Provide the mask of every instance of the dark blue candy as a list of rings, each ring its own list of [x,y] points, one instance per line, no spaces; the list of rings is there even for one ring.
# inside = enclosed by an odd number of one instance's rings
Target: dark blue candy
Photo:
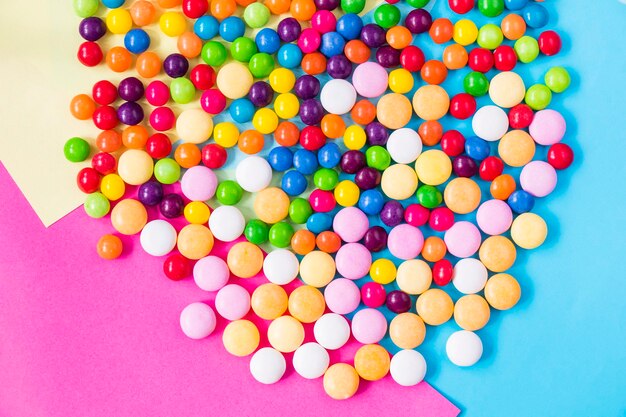
[[[279,36],[277,32],[270,28],[264,28],[258,32],[255,38],[255,42],[257,46],[259,52],[267,53],[272,54],[276,53],[279,49],[281,45],[281,41]]]
[[[311,175],[316,171],[318,167],[318,163],[316,155],[312,151],[301,149],[296,151],[293,158],[293,164],[296,169],[301,173],[305,175]]]
[[[297,196],[301,194],[305,191],[308,186],[308,182],[306,178],[303,174],[296,170],[291,170],[284,173],[281,183],[281,187],[288,195],[293,196]]]
[[[293,163],[293,155],[292,151],[288,148],[283,146],[279,146],[272,149],[268,156],[268,161],[273,170],[276,171],[282,172],[292,167]]]
[[[319,165],[325,168],[332,168],[336,167],[339,163],[341,159],[342,153],[340,149],[337,144],[333,143],[328,143],[318,150],[318,159]]]
[[[490,152],[490,146],[488,142],[476,136],[471,136],[466,139],[465,144],[465,153],[470,157],[476,160],[480,161],[484,159],[489,156]]]
[[[509,197],[507,201],[509,205],[513,211],[519,214],[531,211],[534,206],[535,199],[532,195],[527,192],[523,190],[517,190],[512,193]]]
[[[363,27],[363,23],[360,17],[355,14],[350,13],[344,15],[338,19],[336,26],[336,31],[347,40],[355,39],[359,37]]]
[[[365,191],[361,193],[358,203],[358,207],[365,213],[369,215],[376,215],[380,213],[384,204],[384,198],[381,192],[375,189],[371,189]]]
[[[344,47],[346,42],[344,38],[337,32],[329,32],[323,34],[321,39],[320,52],[327,57],[332,57],[339,54],[343,53]]]

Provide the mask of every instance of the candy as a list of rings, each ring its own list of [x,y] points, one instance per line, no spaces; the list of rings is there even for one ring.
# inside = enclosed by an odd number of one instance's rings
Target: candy
[[[477,224],[484,233],[491,235],[499,235],[505,233],[511,226],[513,219],[512,212],[508,204],[504,203],[503,201],[494,199],[486,201],[479,206],[476,216]]]
[[[521,77],[513,72],[501,72],[494,77],[490,82],[489,93],[491,100],[497,105],[504,108],[510,108],[522,102],[525,95],[525,86]]]
[[[385,335],[387,331],[387,321],[380,311],[370,308],[365,308],[357,312],[352,319],[351,328],[355,339],[359,342],[365,344],[369,344],[378,343]]]
[[[154,220],[147,223],[141,231],[140,240],[142,247],[147,253],[153,256],[164,256],[173,250],[176,245],[176,240],[177,234],[175,229],[169,222],[162,220]]]
[[[446,343],[446,353],[451,362],[458,366],[465,367],[474,365],[481,358],[483,351],[483,347],[482,342],[476,334],[470,331],[465,330],[461,330],[450,335]]]
[[[275,249],[267,255],[263,263],[263,271],[269,281],[275,284],[282,285],[287,284],[295,279],[298,273],[299,266],[298,261],[294,254],[287,250],[283,249]],[[302,261],[304,264],[304,259]]]
[[[289,296],[288,309],[290,314],[302,323],[312,323],[318,320],[323,315],[325,308],[325,302],[324,297],[318,289],[312,286],[304,285],[295,289]]]
[[[284,357],[278,350],[267,347],[259,350],[252,356],[250,363],[250,371],[253,377],[259,382],[265,384],[272,384],[278,382],[284,374],[286,369],[286,362]]]
[[[429,289],[417,297],[416,308],[417,314],[422,318],[425,323],[434,326],[442,324],[448,321],[452,317],[453,311],[453,303],[449,295],[440,289]]]
[[[452,170],[452,166],[449,158],[446,154],[439,150],[431,149],[420,154],[417,159],[415,167],[419,180],[428,185],[439,185],[444,183],[450,176]]]
[[[487,324],[490,314],[489,306],[483,297],[475,294],[469,294],[461,297],[456,303],[454,309],[454,319],[459,326],[465,330],[474,331],[481,329]]]
[[[444,239],[447,249],[454,256],[461,258],[466,258],[471,256],[477,252],[481,243],[481,237],[480,232],[476,226],[472,223],[467,221],[460,221],[455,223],[445,232]]]
[[[356,370],[350,365],[342,363],[336,363],[328,368],[324,376],[323,383],[325,392],[332,398],[338,400],[348,399],[354,395],[358,389],[359,383],[359,376]],[[342,0],[342,3],[346,2],[355,2],[358,0]]]
[[[442,87],[434,85],[421,86],[415,93],[413,97],[413,108],[418,117],[425,120],[437,120],[443,117],[448,111],[450,102],[448,94]]]
[[[390,323],[389,334],[391,339],[395,345],[402,349],[413,349],[422,344],[426,333],[426,329],[423,320],[417,314],[406,312],[395,316]]]
[[[347,243],[340,248],[335,257],[337,272],[344,277],[353,280],[364,277],[368,272],[370,268],[372,260],[371,254],[366,247],[359,243]]]
[[[278,285],[270,283],[266,283],[256,288],[253,293],[251,299],[251,307],[255,314],[265,320],[273,320],[278,318],[287,310],[288,296],[282,287]]]
[[[214,330],[216,326],[216,317],[214,311],[206,304],[200,302],[196,302],[190,304],[183,309],[180,315],[180,325],[183,332],[186,336],[192,339],[201,339],[210,335]]]
[[[390,361],[389,354],[382,346],[374,344],[369,344],[359,348],[355,354],[354,363],[355,368],[360,377],[365,380],[374,381],[381,379],[389,372]]]
[[[221,67],[217,75],[216,84],[219,89],[227,98],[236,99],[244,97],[250,89],[253,83],[253,77],[247,67],[240,63],[236,62],[231,62]]]
[[[406,260],[414,258],[419,254],[423,246],[424,239],[421,231],[417,228],[407,224],[401,224],[393,228],[388,235],[388,248],[392,255],[400,259]]]
[[[248,242],[240,242],[232,246],[228,253],[227,259],[227,263],[230,270],[235,276],[242,278],[249,278],[254,276],[261,271],[263,264],[263,254],[258,246]]]
[[[535,197],[544,197],[550,194],[555,189],[557,182],[557,175],[555,170],[551,165],[546,162],[540,161],[532,161],[523,168],[520,174],[520,183],[523,190]]]
[[[557,93],[562,93],[570,86],[571,82],[571,78],[568,71],[562,67],[553,67],[547,71],[544,77],[544,82],[552,92]]]
[[[535,142],[529,134],[522,130],[513,130],[506,133],[501,139],[498,145],[498,152],[503,161],[510,166],[517,167],[521,167],[529,163],[535,155]]]
[[[218,313],[223,317],[231,321],[238,320],[244,317],[249,311],[251,302],[250,299],[250,295],[247,290],[240,286],[235,284],[230,284],[221,288],[218,292],[215,299],[215,306]]]
[[[383,173],[381,180],[381,188],[387,197],[397,200],[403,200],[409,198],[417,190],[418,180],[415,170],[407,165],[401,164],[395,164],[386,169]]]
[[[226,326],[223,332],[222,337],[223,344],[227,352],[235,356],[243,357],[248,355],[255,351],[259,344],[260,336],[258,329],[253,323],[247,320],[238,320],[230,323]]]
[[[394,381],[403,386],[411,386],[416,385],[423,380],[427,370],[426,362],[422,355],[418,352],[414,350],[401,350],[391,358],[389,371]]]
[[[413,259],[405,261],[398,266],[396,277],[396,282],[399,288],[406,293],[413,295],[421,294],[429,288],[432,281],[432,273],[430,267],[424,261],[417,259]]]
[[[350,112],[356,101],[356,93],[355,88],[347,81],[339,79],[331,80],[325,84],[321,91],[320,99],[324,109],[330,113],[342,115]]]
[[[492,307],[499,310],[507,310],[513,307],[519,300],[521,296],[521,291],[519,283],[511,275],[502,273],[494,275],[488,280],[484,290],[485,298]]]
[[[506,132],[508,128],[508,118],[506,113],[499,107],[489,105],[480,108],[475,114],[472,120],[472,128],[475,134],[481,138],[488,141],[495,141],[501,138]]]
[[[473,294],[478,292],[484,288],[488,275],[486,267],[479,260],[472,258],[465,258],[458,261],[454,267],[454,271],[452,281],[456,289],[463,294]]]
[[[228,281],[230,272],[225,261],[215,256],[206,256],[206,257],[199,259],[194,266],[193,273],[194,281],[198,287],[205,291],[217,291],[224,287]]]
[[[302,343],[304,339],[304,329],[301,323],[291,316],[281,316],[271,322],[268,331],[268,341],[277,351],[287,353],[295,351]]]
[[[307,379],[315,379],[324,375],[329,365],[330,359],[327,351],[323,347],[316,343],[311,342],[301,346],[295,351],[292,362],[295,370],[299,375]]]
[[[548,230],[546,222],[539,216],[533,213],[524,213],[515,218],[511,227],[511,236],[514,242],[519,246],[525,249],[533,249],[539,247],[546,239]]]

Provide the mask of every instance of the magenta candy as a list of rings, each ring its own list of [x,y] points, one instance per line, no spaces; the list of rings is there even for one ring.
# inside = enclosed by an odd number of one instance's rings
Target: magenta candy
[[[316,189],[310,194],[309,198],[309,202],[312,208],[316,212],[321,212],[323,213],[331,211],[336,207],[336,201],[334,195],[332,191],[327,191]]]
[[[423,226],[427,223],[430,215],[430,211],[426,208],[418,204],[410,204],[405,210],[404,214],[404,218],[405,222],[415,227]]]
[[[149,104],[153,106],[163,106],[169,101],[170,97],[170,92],[169,88],[166,84],[159,80],[155,80],[150,83],[146,88],[145,93],[146,98]]]
[[[454,214],[449,208],[445,207],[438,207],[433,210],[430,214],[429,225],[433,230],[441,232],[448,230],[454,223]]]
[[[321,42],[321,37],[320,32],[312,28],[307,28],[302,31],[298,39],[297,45],[301,49],[303,53],[311,53],[317,51],[320,46]]]
[[[368,307],[372,308],[376,308],[381,306],[385,303],[386,299],[386,292],[384,286],[378,283],[374,282],[366,282],[361,288],[361,297],[364,304]]]
[[[334,30],[336,26],[337,20],[333,13],[327,10],[319,10],[312,16],[311,23],[312,28],[322,34],[330,32]]]
[[[227,99],[219,89],[215,88],[211,88],[203,92],[200,101],[201,106],[205,112],[215,115],[221,113],[225,108],[227,104]]]
[[[176,118],[174,112],[168,107],[158,107],[151,112],[150,119],[150,125],[157,131],[166,131],[171,129],[174,125]]]

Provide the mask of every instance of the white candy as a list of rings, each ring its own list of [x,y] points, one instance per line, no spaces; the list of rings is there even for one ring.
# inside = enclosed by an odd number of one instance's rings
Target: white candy
[[[389,137],[386,146],[387,150],[394,161],[398,163],[407,164],[414,162],[421,153],[423,147],[421,139],[415,130],[408,128],[402,128],[392,132]]]
[[[195,302],[185,307],[180,314],[180,325],[184,334],[190,338],[195,339],[201,339],[210,335],[214,330],[216,326],[216,317],[212,308],[206,304],[199,302]]]
[[[497,141],[507,132],[509,125],[508,117],[505,111],[499,107],[492,105],[481,107],[474,115],[472,121],[472,129],[477,136],[487,141]]]
[[[239,209],[233,206],[219,206],[211,214],[208,224],[210,229],[214,236],[216,238],[224,242],[230,242],[240,237],[244,230],[245,226],[245,218]]]
[[[153,256],[164,256],[173,250],[176,245],[177,233],[173,226],[168,222],[164,220],[153,220],[146,224],[140,234],[140,242],[144,251]]]
[[[458,291],[464,294],[474,294],[480,291],[484,288],[488,278],[488,273],[486,267],[479,260],[472,258],[465,258],[457,262],[454,268],[452,280],[453,284]]]
[[[349,82],[343,79],[331,79],[322,88],[320,96],[320,100],[323,107],[326,111],[333,114],[342,115],[348,113],[352,108],[356,102],[357,94],[353,85]]]
[[[395,382],[403,386],[412,386],[421,382],[425,377],[427,366],[426,362],[422,354],[414,350],[406,349],[408,350],[401,350],[392,357],[390,364],[390,373]]]
[[[320,345],[311,341],[299,347],[295,352],[293,356],[293,365],[296,372],[303,377],[307,379],[315,379],[321,377],[328,368],[330,360],[328,352]]]
[[[249,156],[242,160],[237,166],[235,174],[237,183],[246,191],[251,192],[257,192],[263,190],[270,184],[272,177],[272,169],[269,163],[264,158],[257,156]]]
[[[293,281],[297,277],[299,269],[299,262],[296,256],[290,251],[286,249],[275,249],[268,253],[263,263],[263,271],[268,280],[273,283],[279,285],[285,285]]]
[[[272,384],[278,382],[284,374],[286,369],[286,362],[284,356],[278,351],[272,348],[267,347],[259,350],[252,356],[250,363],[250,371],[253,377],[259,382],[265,384]]]
[[[350,336],[350,325],[344,317],[338,314],[332,313],[325,314],[315,322],[314,329],[314,336],[316,341],[323,347],[330,350],[338,349],[347,343]]]
[[[481,358],[483,351],[483,347],[481,339],[474,333],[470,331],[463,330],[453,333],[448,339],[446,345],[446,353],[451,362],[458,366],[466,367],[474,365]]]

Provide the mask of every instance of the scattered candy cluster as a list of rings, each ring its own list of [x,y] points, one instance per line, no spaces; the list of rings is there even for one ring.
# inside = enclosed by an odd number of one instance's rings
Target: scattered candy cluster
[[[542,29],[550,20],[545,6],[529,0],[449,0],[449,17],[433,18],[425,8],[430,0],[388,0],[362,19],[366,0],[139,0],[128,6],[119,0],[74,0],[75,11],[81,17],[78,59],[88,67],[105,62],[114,73],[128,71],[134,62],[138,77],[126,77],[116,85],[106,80],[96,82],[90,95],[80,94],[71,101],[71,113],[80,120],[91,120],[101,132],[92,144],[81,138],[71,138],[63,148],[68,161],[86,161],[94,145],[98,151],[78,174],[78,187],[87,194],[84,209],[93,219],[107,216],[118,235],[139,235],[142,249],[152,256],[167,256],[163,269],[171,280],[192,276],[200,290],[216,292],[215,310],[228,323],[222,336],[225,349],[235,356],[249,356],[252,376],[266,385],[279,381],[287,368],[284,354],[293,352],[294,370],[305,378],[323,377],[324,390],[334,399],[350,398],[357,390],[360,379],[375,381],[389,374],[401,385],[415,385],[425,377],[426,361],[415,349],[424,341],[426,329],[454,319],[461,329],[450,336],[445,349],[451,362],[470,367],[482,356],[482,343],[476,332],[488,323],[491,309],[508,310],[518,302],[521,292],[517,279],[505,272],[514,265],[518,248],[532,249],[542,245],[548,232],[544,219],[531,212],[536,199],[549,195],[557,185],[557,170],[568,168],[574,158],[571,148],[562,142],[567,127],[561,113],[548,108],[553,94],[567,90],[571,80],[562,66],[547,70],[543,84],[527,85],[515,68],[560,51],[562,42],[557,32]],[[214,332],[217,318],[211,305],[193,302],[182,311],[179,322],[185,335],[198,340]],[[343,347],[352,336],[361,344],[352,363],[330,363],[328,351]],[[178,51],[163,57],[152,51],[157,23],[164,36],[177,38]],[[123,252],[121,239],[107,234],[96,245],[101,258],[114,259]],[[123,36],[123,44],[103,52],[98,42],[108,32]],[[268,281],[250,293],[237,282],[258,275],[262,270]],[[252,318],[270,321],[267,335],[270,346],[259,349],[260,333]],[[215,240],[233,243],[225,260],[211,254]],[[476,8],[493,22],[481,26],[462,16]],[[466,71],[461,85],[442,87],[450,71]],[[255,217],[246,219],[240,208],[245,193],[250,193]],[[235,178],[219,180],[216,172],[231,160]],[[387,334],[400,351],[392,355],[379,343]],[[442,55],[424,47],[427,36],[437,45],[445,45]],[[305,323],[312,325],[315,342],[305,343]],[[298,278],[304,283],[288,293],[283,287]],[[275,29],[268,27],[272,15],[279,15]]]

